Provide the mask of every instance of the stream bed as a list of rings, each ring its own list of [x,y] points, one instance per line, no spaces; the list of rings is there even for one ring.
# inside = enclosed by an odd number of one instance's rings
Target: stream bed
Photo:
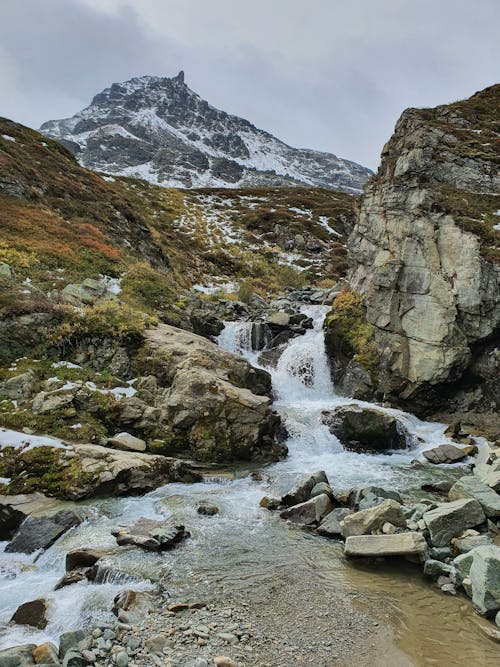
[[[284,419],[289,433],[287,459],[262,469],[262,480],[254,481],[247,466],[206,477],[203,482],[191,485],[169,484],[145,496],[133,498],[113,498],[85,503],[90,509],[89,519],[69,532],[41,556],[2,553],[6,543],[0,543],[0,648],[31,642],[56,641],[63,631],[114,620],[110,610],[116,593],[127,588],[148,589],[160,582],[175,599],[219,599],[229,595],[248,594],[255,602],[293,577],[320,583],[322,594],[359,598],[358,604],[388,629],[395,644],[409,660],[405,664],[421,667],[489,666],[498,665],[499,647],[481,633],[480,626],[488,623],[474,614],[471,603],[466,598],[445,596],[409,564],[354,565],[343,558],[341,542],[319,537],[286,524],[279,516],[258,506],[263,495],[279,496],[305,474],[324,469],[334,489],[373,484],[395,489],[417,499],[421,482],[444,474],[441,466],[431,472],[410,466],[423,450],[450,440],[443,434],[447,425],[424,422],[411,415],[389,409],[420,442],[414,449],[379,456],[347,452],[319,420],[321,412],[347,403],[368,404],[337,396],[332,385],[323,342],[322,323],[327,308],[316,306],[303,309],[314,321],[314,328],[289,342],[275,369],[270,369],[276,398],[275,406]],[[173,516],[188,528],[192,536],[180,547],[160,555],[124,547],[111,563],[118,573],[97,584],[81,582],[53,592],[53,588],[64,572],[65,552],[82,546],[116,547],[111,529],[142,517],[159,519]],[[6,624],[19,604],[43,595],[50,599],[49,623],[43,632]],[[243,355],[256,365],[256,354],[249,349],[249,322],[227,323],[218,343],[225,349]],[[197,503],[203,500],[215,503],[221,512],[212,518],[197,514]],[[453,474],[453,468],[447,467],[446,475]]]

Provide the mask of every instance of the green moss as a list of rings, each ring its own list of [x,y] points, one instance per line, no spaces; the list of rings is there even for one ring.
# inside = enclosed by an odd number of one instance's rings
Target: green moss
[[[41,446],[28,451],[11,448],[5,448],[0,451],[0,476],[10,477],[11,483],[4,489],[11,495],[36,492],[41,492],[47,495],[63,499],[69,499],[82,496],[77,490],[84,488],[92,482],[95,476],[99,471],[93,474],[82,472],[74,458],[68,458],[64,450]]]
[[[332,310],[327,314],[325,321],[325,339],[327,345],[333,354],[342,356],[347,359],[351,359],[363,365],[375,381],[379,365],[379,357],[374,338],[374,328],[366,320],[363,299],[360,295],[344,288],[334,301]]]

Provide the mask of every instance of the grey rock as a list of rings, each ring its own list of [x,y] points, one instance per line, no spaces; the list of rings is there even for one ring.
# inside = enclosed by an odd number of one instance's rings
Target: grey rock
[[[323,518],[332,511],[333,507],[331,500],[326,494],[322,494],[302,503],[288,508],[279,514],[282,518],[295,523],[310,525],[314,525],[320,523]]]
[[[0,650],[0,667],[30,667],[35,664],[33,657],[33,652],[36,648],[36,644],[28,644]]]
[[[284,506],[292,506],[304,502],[310,498],[311,491],[317,484],[322,483],[328,484],[328,479],[324,471],[318,471],[301,481],[293,488],[284,495],[282,496],[281,501]]]
[[[462,499],[439,505],[438,507],[425,513],[423,518],[429,531],[431,544],[438,547],[447,546],[451,542],[452,538],[457,536],[466,529],[482,524],[486,519],[483,511],[479,503],[474,499]]]
[[[134,545],[150,551],[162,551],[171,549],[181,541],[187,538],[190,534],[185,529],[183,525],[176,525],[172,522],[161,522],[149,519],[141,518],[131,525],[127,527],[115,529],[111,531],[119,546],[130,545]]]
[[[384,523],[390,523],[398,527],[406,527],[406,520],[402,511],[401,505],[392,499],[389,499],[374,507],[347,515],[344,519],[341,525],[341,532],[344,537],[364,535],[380,531]]]
[[[488,545],[478,547],[454,559],[454,565],[457,571],[457,583],[464,585],[465,580],[470,579],[472,601],[480,613],[492,615],[500,609],[500,546]]]
[[[219,508],[214,504],[207,502],[199,502],[197,509],[197,513],[203,515],[209,516],[213,516],[219,513]]]
[[[440,561],[430,558],[425,561],[424,566],[424,574],[429,577],[437,580],[441,576],[446,576],[451,574],[453,570],[452,566],[447,564]]]
[[[5,552],[13,552],[32,553],[40,549],[47,549],[60,537],[71,528],[81,523],[81,517],[74,512],[70,511],[61,511],[51,516],[36,517],[30,516],[23,522],[11,541],[5,548]]]
[[[319,482],[321,483],[316,484],[311,491],[310,496],[312,498],[322,494],[327,494],[333,503],[334,500],[334,494],[332,489],[330,485],[324,482]]]
[[[24,373],[10,378],[4,382],[0,384],[0,394],[14,400],[26,399],[30,397],[36,389],[37,378],[34,372],[30,369]]]
[[[433,464],[449,464],[454,463],[474,454],[477,453],[477,447],[473,446],[469,446],[461,448],[450,444],[443,444],[423,452],[424,457]]]
[[[347,557],[375,557],[398,556],[416,556],[422,559],[426,552],[427,547],[425,539],[420,533],[410,532],[406,532],[392,535],[359,535],[347,537],[344,552]]]
[[[449,496],[451,500],[463,498],[473,498],[478,501],[487,517],[494,518],[500,516],[500,495],[491,488],[485,484],[475,475],[461,477],[449,491]]]
[[[115,435],[107,440],[107,445],[118,449],[131,451],[142,452],[146,451],[146,443],[145,441],[126,432],[122,432]]]
[[[6,279],[10,279],[13,277],[13,273],[11,268],[10,265],[5,262],[1,261],[0,262],[0,278]]]
[[[61,634],[59,642],[59,659],[62,660],[70,650],[78,648],[79,643],[84,640],[92,634],[92,629],[88,628],[90,629],[82,630],[71,631]]]
[[[336,508],[331,511],[321,522],[316,531],[321,535],[328,537],[339,537],[341,534],[341,527],[340,522],[353,511],[348,508]]]

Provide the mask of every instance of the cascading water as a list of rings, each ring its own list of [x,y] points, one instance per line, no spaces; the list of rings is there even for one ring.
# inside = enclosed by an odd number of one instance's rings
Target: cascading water
[[[401,596],[392,598],[379,587],[375,592],[373,575],[364,575],[343,565],[338,544],[291,530],[277,515],[259,507],[262,495],[279,495],[308,472],[324,469],[335,487],[376,484],[409,489],[419,487],[419,471],[408,466],[420,449],[383,455],[365,455],[345,451],[339,442],[321,422],[321,412],[347,403],[368,404],[336,395],[331,381],[323,340],[322,326],[326,307],[304,307],[304,313],[313,318],[314,328],[287,343],[275,368],[269,368],[276,397],[275,405],[289,430],[289,457],[267,468],[262,482],[254,482],[245,468],[238,471],[233,479],[214,475],[197,484],[169,484],[141,498],[113,499],[92,502],[94,511],[88,520],[68,533],[35,562],[33,557],[3,553],[4,544],[0,543],[0,648],[29,642],[56,641],[62,632],[111,620],[112,599],[123,588],[148,589],[168,575],[168,590],[179,599],[222,597],[241,591],[257,599],[299,571],[302,577],[319,577],[326,591],[351,590],[356,587],[374,595],[374,605],[383,597],[407,623],[414,622],[413,636],[425,627],[422,645],[428,645],[432,631],[434,644],[456,646],[458,629],[462,643],[460,649],[471,665],[482,648],[474,630],[464,630],[463,619],[448,598],[434,599],[415,583],[410,611],[404,613],[401,600],[408,598],[407,577],[395,585],[393,576],[389,587],[400,586]],[[159,555],[123,547],[110,562],[117,574],[103,570],[98,583],[83,582],[55,591],[54,586],[64,572],[64,558],[67,551],[89,545],[98,548],[117,547],[111,531],[118,524],[135,522],[140,517],[162,519],[173,517],[188,528],[193,536],[179,548]],[[43,632],[7,624],[18,605],[44,595],[49,601],[49,623]],[[218,343],[227,350],[244,356],[256,365],[259,353],[252,350],[252,322],[227,323]],[[423,449],[445,441],[444,425],[423,422],[408,414],[386,409],[401,420],[410,433],[421,439]],[[428,616],[436,604],[440,604],[449,625],[428,629]],[[220,515],[208,518],[197,514],[197,503],[202,500],[214,502],[220,509]]]

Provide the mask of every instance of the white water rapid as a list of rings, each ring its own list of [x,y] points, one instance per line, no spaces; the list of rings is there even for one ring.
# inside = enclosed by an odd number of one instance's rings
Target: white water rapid
[[[270,582],[274,584],[293,572],[304,572],[304,576],[321,576],[327,586],[347,586],[339,544],[292,530],[276,515],[258,506],[263,495],[279,495],[305,474],[324,468],[334,488],[376,484],[417,493],[425,472],[410,467],[411,460],[419,456],[421,450],[449,440],[444,436],[445,425],[423,422],[411,415],[387,409],[392,414],[396,414],[412,434],[421,439],[418,449],[382,455],[357,454],[345,451],[339,442],[320,421],[320,411],[348,403],[367,404],[337,396],[331,382],[323,341],[322,325],[326,307],[304,307],[304,312],[314,320],[314,328],[289,342],[275,369],[270,369],[276,399],[275,406],[284,420],[289,433],[287,460],[266,467],[263,482],[252,481],[248,466],[235,469],[232,475],[206,477],[204,482],[190,485],[169,484],[141,498],[94,500],[87,503],[91,510],[90,517],[80,526],[72,530],[38,558],[2,552],[7,543],[0,543],[0,648],[31,642],[57,641],[61,632],[111,620],[110,607],[117,592],[126,588],[147,588],[168,575],[168,587],[173,597],[188,599],[200,594],[206,599],[229,591],[250,590],[255,595]],[[176,549],[159,555],[143,552],[134,548],[124,548],[110,560],[113,567],[122,574],[103,584],[79,583],[54,592],[54,586],[64,572],[64,559],[67,551],[81,546],[116,547],[110,529],[143,517],[160,519],[172,516],[190,530],[192,537]],[[19,604],[45,595],[49,602],[48,626],[40,631],[9,624],[9,620]],[[258,355],[251,351],[251,323],[227,323],[218,343],[227,350],[241,354],[256,364]],[[213,501],[221,510],[215,517],[201,517],[195,508],[200,500]]]

